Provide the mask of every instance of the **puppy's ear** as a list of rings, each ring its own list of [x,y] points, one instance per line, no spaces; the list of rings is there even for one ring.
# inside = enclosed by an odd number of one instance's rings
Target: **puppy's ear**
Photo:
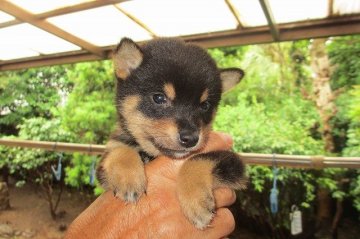
[[[113,54],[113,60],[115,73],[117,77],[121,79],[125,79],[129,76],[130,72],[138,67],[141,63],[143,59],[143,55],[141,50],[140,48],[135,42],[128,38],[123,38],[117,46]]]
[[[234,86],[240,82],[244,75],[244,71],[238,68],[227,68],[229,69],[224,69],[220,70],[220,76],[222,83],[222,91],[223,93],[234,87]]]

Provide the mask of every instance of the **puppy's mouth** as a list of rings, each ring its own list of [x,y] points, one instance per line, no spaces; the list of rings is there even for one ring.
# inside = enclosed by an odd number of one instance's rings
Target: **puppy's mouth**
[[[183,158],[188,156],[196,150],[193,149],[175,149],[166,147],[161,144],[157,143],[155,139],[153,138],[150,139],[151,142],[163,155],[174,158]]]

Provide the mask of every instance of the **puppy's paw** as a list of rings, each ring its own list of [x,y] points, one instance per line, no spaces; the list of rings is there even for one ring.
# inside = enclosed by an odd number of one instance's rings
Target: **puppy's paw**
[[[144,169],[140,170],[128,169],[119,168],[117,169],[111,169],[108,175],[108,179],[110,188],[113,192],[115,197],[119,198],[126,202],[136,202],[146,191],[146,179]]]
[[[138,153],[134,150],[132,148],[123,146],[115,149],[104,155],[103,159],[97,172],[99,181],[105,189],[113,192],[115,197],[119,198],[126,202],[136,202],[146,191],[146,178],[144,168],[144,166]]]
[[[177,192],[180,204],[184,214],[195,227],[199,229],[204,229],[209,226],[215,212],[215,203],[213,193],[213,177],[212,173],[214,166],[214,162],[207,160],[192,160],[190,159],[184,163],[179,173]]]
[[[200,187],[195,190],[189,190],[182,194],[179,190],[179,194],[178,194],[181,207],[184,214],[187,218],[195,227],[199,229],[203,229],[207,228],[210,224],[214,216],[216,210],[215,207],[215,203],[213,195],[211,188],[203,188],[204,185],[197,185]]]

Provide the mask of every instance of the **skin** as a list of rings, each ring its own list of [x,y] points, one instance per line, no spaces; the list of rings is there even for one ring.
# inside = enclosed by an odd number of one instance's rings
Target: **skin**
[[[163,239],[173,238],[212,239],[216,239],[226,237],[234,230],[235,224],[233,216],[227,207],[234,203],[236,198],[234,191],[227,188],[219,188],[214,190],[214,194],[216,203],[216,214],[209,227],[204,230],[198,230],[185,218],[181,211],[176,192],[177,175],[184,160],[176,160],[161,156],[146,165],[145,168],[147,179],[147,194],[142,196],[136,204],[127,204],[120,200],[115,198],[111,192],[105,192],[94,201],[84,212],[80,214],[70,226],[64,239],[70,239],[74,238],[79,239],[85,238],[90,239],[94,238],[101,239],[148,239],[152,238]],[[202,150],[205,152],[230,149],[232,145],[232,140],[228,135],[220,133],[211,133],[207,146]]]

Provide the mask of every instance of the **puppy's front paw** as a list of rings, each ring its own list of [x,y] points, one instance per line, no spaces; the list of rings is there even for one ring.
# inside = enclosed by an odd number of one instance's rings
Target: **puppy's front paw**
[[[115,197],[119,198],[126,202],[135,202],[145,193],[146,189],[146,179],[144,169],[140,170],[130,169],[125,169],[120,167],[117,169],[115,168],[110,170],[108,174],[108,179],[110,188],[109,189],[113,191]]]
[[[123,146],[123,147],[115,149],[105,155],[98,169],[98,177],[100,182],[105,189],[113,192],[115,197],[119,198],[126,202],[136,202],[146,191],[146,178],[143,164],[140,157],[136,151],[128,147]]]
[[[205,185],[197,185],[200,187],[191,189],[184,192],[179,191],[178,193],[180,204],[184,214],[188,219],[196,228],[200,229],[204,229],[209,226],[210,223],[214,216],[215,212],[215,203],[213,195],[211,188],[206,188]]]
[[[213,179],[212,172],[214,165],[213,161],[205,160],[188,160],[183,165],[179,173],[177,192],[180,204],[184,214],[195,227],[201,229],[208,227],[215,213],[215,203],[213,193]]]

